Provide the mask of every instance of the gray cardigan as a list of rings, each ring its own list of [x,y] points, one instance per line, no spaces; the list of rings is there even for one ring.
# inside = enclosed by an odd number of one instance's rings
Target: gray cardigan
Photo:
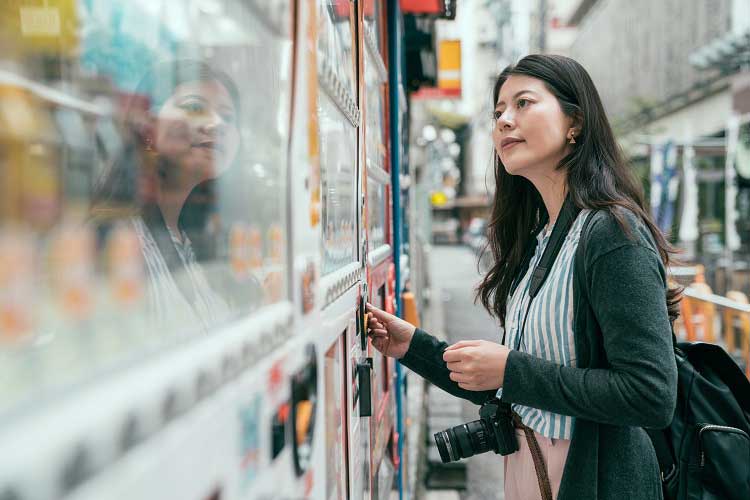
[[[608,211],[593,211],[586,222],[576,256],[574,274],[574,326],[577,367],[567,367],[513,350],[507,358],[502,398],[504,402],[520,404],[576,417],[570,448],[558,496],[558,500],[653,500],[662,498],[658,465],[652,443],[643,428],[663,428],[671,424],[676,402],[677,374],[665,297],[666,273],[652,238],[645,225],[631,212],[621,211],[631,230],[628,236]],[[448,392],[479,404],[494,396],[496,391],[473,392],[461,389],[451,380],[441,354],[448,345],[418,329],[401,363]]]

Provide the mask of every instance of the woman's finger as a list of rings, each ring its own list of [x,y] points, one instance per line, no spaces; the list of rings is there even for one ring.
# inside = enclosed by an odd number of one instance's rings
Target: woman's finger
[[[373,319],[368,322],[368,328],[376,329],[379,328],[384,328],[384,327],[383,323],[382,323],[376,319]]]
[[[385,325],[383,323],[376,321],[372,321],[374,322],[370,322],[367,326],[369,331],[370,330],[381,329],[386,329]]]
[[[388,334],[387,330],[383,329],[376,329],[370,331],[370,335],[377,338],[382,337],[386,337],[389,335]]]
[[[463,389],[466,390],[472,391],[476,391],[480,390],[478,386],[476,384],[466,383],[459,383],[458,386]]]
[[[376,307],[369,303],[366,303],[366,308],[369,313],[372,313],[375,318],[384,322],[387,323],[395,318],[395,317],[384,311]]]
[[[455,372],[461,372],[461,367],[462,363],[460,362],[448,362],[447,364],[447,368],[452,371]]]
[[[464,357],[466,356],[462,353],[460,349],[450,350],[446,349],[443,354],[443,359],[446,363],[463,361]]]
[[[456,372],[451,372],[449,376],[451,380],[452,380],[459,383],[471,383],[473,379],[471,376],[462,373]]]
[[[373,313],[367,313],[367,323],[368,325],[372,323],[379,323],[381,322],[377,319]]]
[[[476,340],[469,340],[467,341],[460,341],[455,343],[451,345],[446,348],[446,351],[457,349],[470,346],[478,346],[480,341]]]
[[[380,352],[385,354],[385,351],[388,345],[388,340],[383,338],[376,338],[378,339],[373,339],[372,343],[375,348]]]

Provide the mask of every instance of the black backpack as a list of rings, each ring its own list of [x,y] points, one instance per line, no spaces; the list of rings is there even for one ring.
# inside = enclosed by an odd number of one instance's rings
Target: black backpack
[[[678,377],[677,405],[671,426],[663,430],[647,430],[655,448],[659,463],[665,500],[750,500],[750,382],[725,350],[716,345],[699,342],[675,342]]]

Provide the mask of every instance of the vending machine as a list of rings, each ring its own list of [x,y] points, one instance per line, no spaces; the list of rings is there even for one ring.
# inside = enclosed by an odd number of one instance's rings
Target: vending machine
[[[392,314],[396,314],[395,281],[391,224],[392,212],[388,131],[388,83],[386,37],[386,15],[384,3],[368,0],[360,3],[361,43],[360,53],[364,122],[362,159],[364,167],[363,189],[365,193],[365,220],[368,299],[374,305]],[[369,351],[373,364],[373,415],[371,423],[371,467],[370,474],[374,498],[387,498],[393,486],[398,460],[395,454],[395,365],[392,358],[385,358],[371,346]]]
[[[366,336],[365,303],[396,312],[396,270],[391,151],[386,3],[374,0],[51,0],[11,2],[0,10],[0,384],[0,499],[136,499],[140,500],[383,499],[391,495],[399,465],[396,365],[373,348]]]
[[[308,493],[314,468],[313,449],[322,439],[320,385],[324,354],[295,322],[300,299],[292,270],[289,153],[296,28],[296,3],[289,0],[155,1],[149,2],[52,0],[48,2],[14,2],[0,10],[4,49],[0,59],[0,193],[0,444],[0,499],[168,499],[298,498]]]

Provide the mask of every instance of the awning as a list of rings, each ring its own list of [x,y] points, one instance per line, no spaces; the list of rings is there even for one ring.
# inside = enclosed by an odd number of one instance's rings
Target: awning
[[[739,70],[747,63],[750,56],[750,30],[740,33],[730,33],[722,37],[717,38],[706,45],[693,52],[689,57],[689,62],[695,67],[702,70],[711,69],[718,69],[726,73],[731,73]]]
[[[401,10],[406,14],[427,15],[436,16],[445,19],[454,19],[456,12],[456,0],[400,0]]]

